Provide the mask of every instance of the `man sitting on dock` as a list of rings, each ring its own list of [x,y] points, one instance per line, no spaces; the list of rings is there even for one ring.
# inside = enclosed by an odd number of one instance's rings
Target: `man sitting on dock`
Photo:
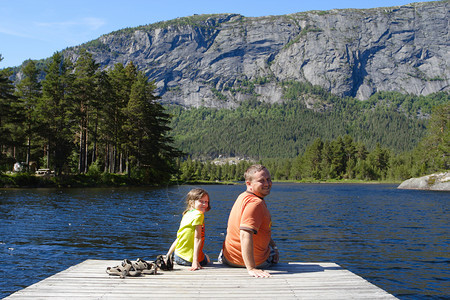
[[[269,172],[263,165],[252,165],[246,171],[244,175],[246,186],[246,191],[240,194],[234,204],[230,213],[228,222],[227,233],[219,260],[223,263],[233,267],[246,267],[250,275],[254,277],[268,277],[271,275],[262,269],[269,267],[273,264],[278,262],[279,258],[278,248],[271,237],[271,216],[264,199],[265,196],[269,195],[272,185],[271,177]]]

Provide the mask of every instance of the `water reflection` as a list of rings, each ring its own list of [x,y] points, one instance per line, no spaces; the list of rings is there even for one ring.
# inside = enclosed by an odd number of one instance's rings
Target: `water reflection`
[[[448,193],[397,190],[391,185],[282,184],[281,184],[275,184],[267,201],[273,220],[273,236],[279,246],[282,261],[302,261],[306,262],[329,261],[338,263],[401,298],[444,297],[448,294],[449,268],[449,248]],[[184,197],[193,186],[174,186],[165,188],[77,189],[58,190],[54,189],[0,190],[0,257],[2,279],[0,283],[0,298],[86,259],[110,259],[137,258],[154,259],[158,254],[165,253],[175,236],[185,206]],[[208,185],[203,187],[210,193],[212,210],[206,214],[206,242],[205,249],[212,258],[216,258],[223,240],[229,211],[237,195],[245,188],[241,185],[233,186]]]

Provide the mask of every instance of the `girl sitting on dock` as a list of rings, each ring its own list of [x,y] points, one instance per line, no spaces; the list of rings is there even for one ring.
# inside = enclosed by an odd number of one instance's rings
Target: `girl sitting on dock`
[[[210,205],[209,196],[206,190],[199,188],[190,190],[187,195],[186,200],[187,206],[182,218],[176,239],[171,246],[167,254],[167,259],[174,251],[174,261],[180,265],[191,266],[190,270],[192,271],[200,269],[210,262],[208,255],[204,254],[203,251],[205,236],[204,213],[211,209]]]

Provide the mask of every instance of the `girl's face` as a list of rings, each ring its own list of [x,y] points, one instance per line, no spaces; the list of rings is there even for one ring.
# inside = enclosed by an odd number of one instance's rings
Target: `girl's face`
[[[209,198],[207,194],[203,195],[201,199],[197,200],[194,201],[194,206],[192,207],[202,212],[203,213],[205,213],[207,208],[208,208],[209,202]]]

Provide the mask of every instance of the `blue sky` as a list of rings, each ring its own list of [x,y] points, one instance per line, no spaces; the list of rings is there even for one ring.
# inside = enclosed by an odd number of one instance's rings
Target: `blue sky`
[[[27,59],[41,59],[49,57],[55,52],[93,40],[104,34],[127,27],[132,27],[198,14],[227,13],[238,13],[248,17],[253,17],[271,15],[280,15],[313,10],[327,10],[337,8],[369,8],[403,5],[415,2],[406,0],[317,0],[313,1],[299,0],[153,0],[107,0],[77,0],[73,1],[59,0],[0,0],[0,53],[4,58],[0,63],[0,68],[17,66]]]

